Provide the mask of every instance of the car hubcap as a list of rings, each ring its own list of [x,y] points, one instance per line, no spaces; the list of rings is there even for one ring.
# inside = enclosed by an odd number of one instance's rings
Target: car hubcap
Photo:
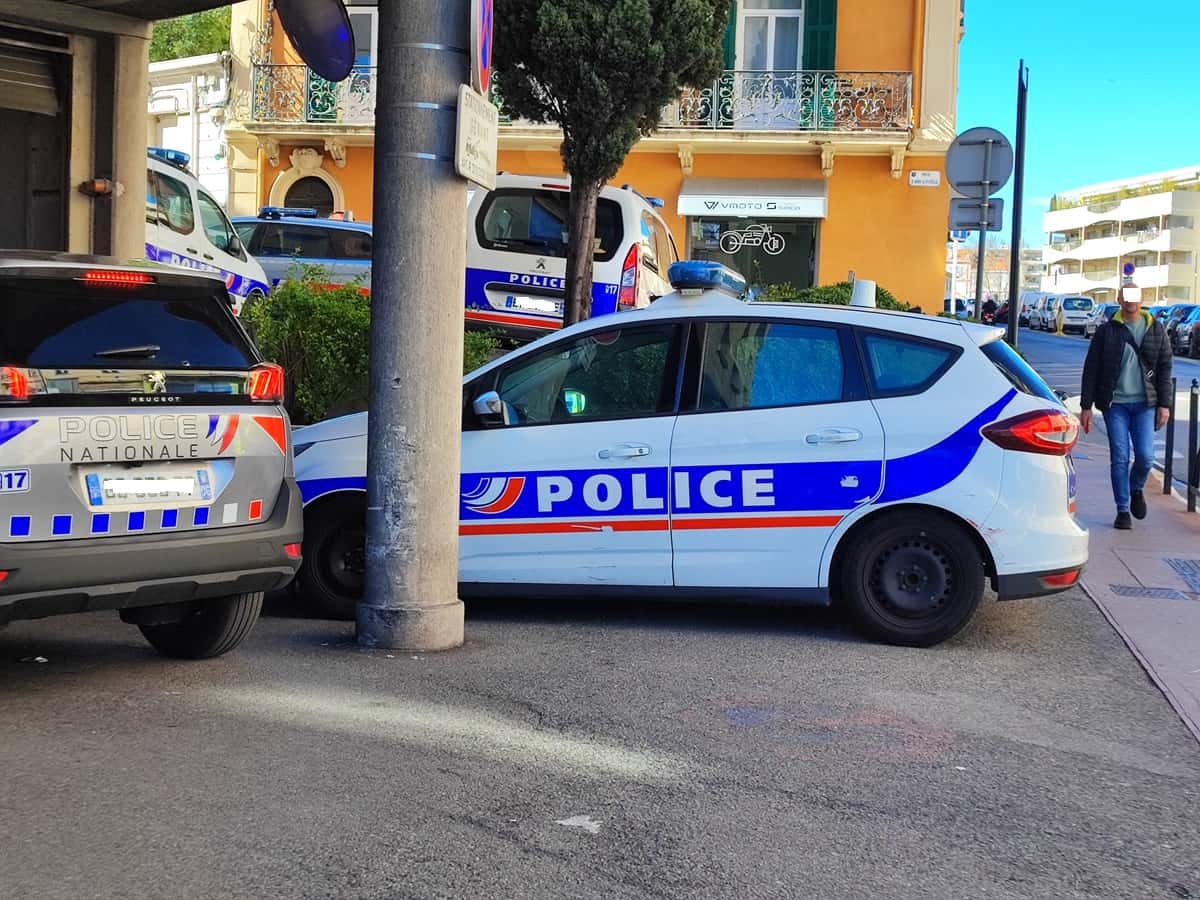
[[[338,593],[347,596],[361,596],[365,581],[365,535],[360,531],[351,529],[331,536],[326,544],[322,557],[324,561],[323,569],[329,586]]]
[[[935,613],[943,607],[949,599],[953,588],[952,566],[944,551],[935,543],[926,538],[915,538],[898,541],[878,554],[869,574],[869,587],[875,603],[895,615],[907,618],[920,618]]]

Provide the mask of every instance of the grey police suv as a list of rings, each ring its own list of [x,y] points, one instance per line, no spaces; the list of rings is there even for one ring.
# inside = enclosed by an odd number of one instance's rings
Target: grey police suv
[[[263,592],[287,585],[300,565],[303,514],[292,470],[288,417],[282,407],[283,371],[263,360],[233,314],[229,294],[220,278],[170,269],[118,265],[111,259],[70,255],[0,252],[0,623],[65,613],[115,609],[165,655],[189,658],[215,657],[233,648],[249,633],[261,609]]]

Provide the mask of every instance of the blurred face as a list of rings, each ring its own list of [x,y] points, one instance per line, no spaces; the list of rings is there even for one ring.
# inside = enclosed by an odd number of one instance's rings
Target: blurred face
[[[1127,320],[1138,315],[1141,307],[1141,301],[1140,290],[1137,289],[1128,291],[1121,289],[1119,300],[1122,310],[1123,318]]]

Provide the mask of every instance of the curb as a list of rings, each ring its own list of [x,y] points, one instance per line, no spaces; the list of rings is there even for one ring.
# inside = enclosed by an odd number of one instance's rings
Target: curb
[[[1150,662],[1130,637],[1121,627],[1113,616],[1088,586],[1082,578],[1079,583],[1082,590],[1099,610],[1120,638],[1177,715],[1180,720],[1198,743],[1200,743],[1200,723],[1191,720],[1171,690],[1159,676]]]

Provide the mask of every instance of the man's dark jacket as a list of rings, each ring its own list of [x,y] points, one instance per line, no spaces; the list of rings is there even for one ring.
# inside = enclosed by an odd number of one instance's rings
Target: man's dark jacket
[[[1103,413],[1111,405],[1119,377],[1124,348],[1130,344],[1125,337],[1131,334],[1118,312],[1112,319],[1100,326],[1091,341],[1084,364],[1081,393],[1081,409],[1086,410],[1095,406]],[[1150,320],[1138,354],[1140,360],[1147,402],[1152,407],[1169,405],[1170,399],[1173,354],[1164,326],[1144,310],[1139,313]]]

